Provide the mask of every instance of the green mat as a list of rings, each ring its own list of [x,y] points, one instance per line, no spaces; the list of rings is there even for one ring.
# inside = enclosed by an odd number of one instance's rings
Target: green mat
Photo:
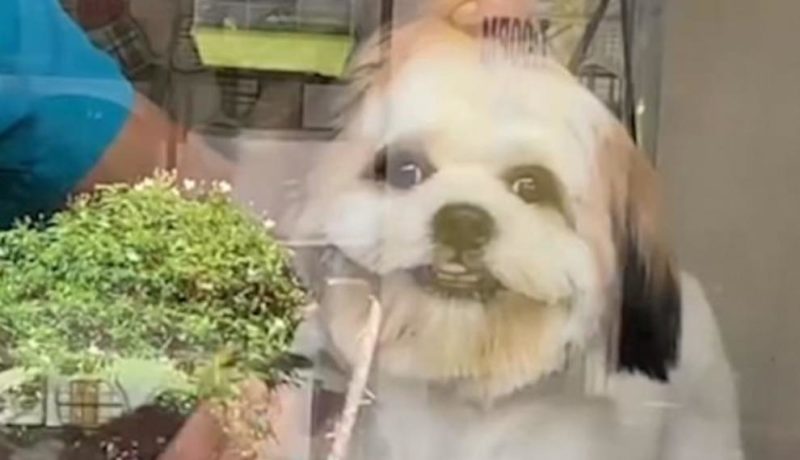
[[[299,32],[274,32],[259,30],[238,30],[207,27],[196,27],[193,32],[203,64],[207,66],[291,72],[314,73],[332,77],[341,77],[345,70],[347,62],[355,43],[354,37],[347,35]]]

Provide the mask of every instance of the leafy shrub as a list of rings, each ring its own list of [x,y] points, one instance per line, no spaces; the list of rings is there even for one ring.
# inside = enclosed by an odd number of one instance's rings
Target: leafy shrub
[[[135,358],[161,362],[175,370],[176,380],[172,393],[186,402],[223,395],[238,380],[255,375],[274,385],[290,377],[288,367],[281,365],[297,324],[304,295],[289,269],[288,255],[269,234],[269,226],[233,204],[224,184],[217,184],[200,193],[190,182],[179,187],[173,176],[161,174],[136,186],[112,186],[78,199],[44,226],[24,221],[0,237],[0,369],[25,368],[26,384],[19,387],[35,393],[42,379],[51,375],[104,375],[121,359]]]

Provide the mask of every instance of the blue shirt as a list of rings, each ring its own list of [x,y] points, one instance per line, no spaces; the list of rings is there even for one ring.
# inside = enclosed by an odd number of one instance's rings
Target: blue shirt
[[[0,229],[6,228],[18,218],[48,213],[62,205],[68,195],[94,167],[107,149],[115,140],[128,118],[134,101],[134,90],[115,61],[94,47],[82,31],[63,10],[58,0],[0,0]]]

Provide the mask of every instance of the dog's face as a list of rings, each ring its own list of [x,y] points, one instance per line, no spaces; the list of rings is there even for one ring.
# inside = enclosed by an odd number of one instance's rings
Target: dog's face
[[[631,223],[628,199],[633,146],[601,103],[565,73],[550,63],[520,66],[507,62],[487,63],[475,41],[443,25],[427,25],[400,36],[398,57],[375,67],[360,87],[355,112],[341,138],[347,147],[336,153],[312,177],[310,198],[294,236],[321,238],[333,251],[333,257],[379,280],[379,296],[385,311],[378,361],[384,371],[403,376],[444,382],[461,381],[485,398],[501,395],[563,367],[567,347],[588,347],[608,334],[621,310],[623,280],[620,256],[636,257],[649,243]],[[364,312],[340,308],[328,317],[333,339],[344,354],[352,358]],[[646,266],[663,264],[647,255]]]

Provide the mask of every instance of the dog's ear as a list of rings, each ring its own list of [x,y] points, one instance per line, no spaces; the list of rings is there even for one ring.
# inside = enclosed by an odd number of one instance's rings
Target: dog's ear
[[[614,199],[613,210],[620,274],[621,302],[617,356],[619,371],[641,373],[655,380],[668,381],[669,371],[678,364],[681,327],[681,299],[679,281],[673,263],[671,251],[666,241],[660,188],[656,172],[649,160],[620,128],[612,137],[607,145],[615,165],[612,195]]]

